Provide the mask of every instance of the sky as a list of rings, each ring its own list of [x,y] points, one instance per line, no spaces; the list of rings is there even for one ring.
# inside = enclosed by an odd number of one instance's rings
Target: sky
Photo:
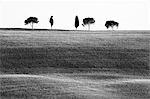
[[[113,20],[119,22],[119,30],[150,30],[150,0],[0,0],[0,28],[31,28],[31,26],[29,25],[25,25],[24,22],[27,18],[31,16],[33,17],[37,17],[39,21],[39,23],[38,24],[34,24],[34,28],[42,28],[49,29],[50,25],[49,20],[50,16],[53,16],[54,22],[53,28],[56,29],[68,29],[70,30],[75,29],[74,24],[76,14],[79,18],[80,25],[78,29],[83,30],[88,29],[87,25],[84,28],[81,24],[84,22],[82,20],[87,17],[91,17],[95,19],[95,23],[91,25],[91,30],[106,30],[105,23],[108,20]]]

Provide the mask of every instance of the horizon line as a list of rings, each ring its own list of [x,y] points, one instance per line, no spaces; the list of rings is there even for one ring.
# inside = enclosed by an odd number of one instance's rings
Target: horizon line
[[[74,29],[59,29],[55,28],[57,29],[53,29],[39,28],[32,29],[30,28],[0,28],[0,30],[33,30],[31,31],[39,30],[43,30],[47,31],[45,30],[54,31],[150,31],[150,30],[145,29],[135,30],[137,29],[133,29],[119,30],[121,29],[117,30],[119,29],[111,30],[113,29],[99,30],[80,30],[76,29],[78,30]]]

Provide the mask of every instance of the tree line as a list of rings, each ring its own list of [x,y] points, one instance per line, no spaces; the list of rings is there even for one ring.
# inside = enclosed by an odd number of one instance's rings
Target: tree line
[[[88,30],[90,30],[90,25],[95,23],[95,19],[94,18],[86,17],[88,18],[84,18],[83,21],[82,26],[88,26]],[[33,27],[34,23],[38,23],[39,22],[37,17],[31,17],[27,18],[24,22],[26,26],[27,25],[30,24],[33,30]],[[109,20],[105,22],[105,26],[108,30],[108,28],[112,28],[112,31],[114,27],[117,27],[118,29],[119,23],[113,20]],[[76,29],[79,27],[79,20],[78,16],[75,16],[75,21],[74,25]],[[51,30],[52,28],[54,23],[53,16],[51,16],[49,20],[50,26],[51,24]]]

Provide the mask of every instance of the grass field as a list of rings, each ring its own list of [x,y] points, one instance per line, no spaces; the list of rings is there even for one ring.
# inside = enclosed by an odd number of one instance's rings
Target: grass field
[[[21,99],[48,99],[46,98],[55,99],[134,99],[150,99],[150,92],[149,94],[150,87],[149,77],[150,61],[150,31],[52,31],[44,30],[40,31],[24,30],[0,30],[0,72],[1,74],[0,79],[1,83],[0,92],[2,99]]]

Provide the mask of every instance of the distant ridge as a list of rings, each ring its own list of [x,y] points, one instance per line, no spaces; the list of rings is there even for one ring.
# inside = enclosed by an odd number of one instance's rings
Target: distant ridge
[[[131,33],[131,31],[135,32],[139,32],[142,33],[140,32],[144,33],[148,34],[146,33],[150,34],[150,30],[89,30],[91,31],[87,30],[74,30],[60,29],[37,29],[23,28],[0,28],[0,30],[9,30],[22,31],[76,31],[89,32],[110,32],[108,33],[113,32],[118,32],[118,33],[123,31],[128,33],[130,31]]]
[[[72,30],[59,29],[35,29],[23,28],[0,28],[0,30],[23,30],[36,31],[70,31]]]
[[[10,30],[23,31],[84,31],[88,32],[97,31],[109,31],[107,30],[89,30],[91,31],[87,30],[73,30],[59,29],[37,29],[23,28],[0,28],[0,30]]]

